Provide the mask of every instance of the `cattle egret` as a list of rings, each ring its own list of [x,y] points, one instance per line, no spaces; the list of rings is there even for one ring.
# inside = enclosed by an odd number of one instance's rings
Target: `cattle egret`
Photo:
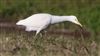
[[[71,16],[73,15],[69,16],[61,16],[53,15],[45,13],[38,13],[40,14],[35,14],[25,19],[21,20],[20,20],[15,24],[17,25],[21,25],[26,27],[25,30],[28,31],[36,31],[36,35],[42,30],[46,28],[51,24],[60,23],[60,22],[69,21],[78,25],[82,27],[82,26],[79,22],[76,16]]]

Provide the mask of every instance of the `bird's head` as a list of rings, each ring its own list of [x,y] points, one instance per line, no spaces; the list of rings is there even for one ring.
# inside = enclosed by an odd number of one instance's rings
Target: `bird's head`
[[[78,25],[82,27],[82,25],[78,20],[76,16],[70,16],[69,19],[69,21]]]

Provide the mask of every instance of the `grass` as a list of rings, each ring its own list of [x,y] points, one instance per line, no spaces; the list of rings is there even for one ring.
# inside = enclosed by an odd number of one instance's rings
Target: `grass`
[[[85,38],[81,36],[81,37],[78,38],[74,36],[68,36],[61,34],[62,35],[52,34],[46,33],[46,36],[45,34],[42,36],[38,35],[35,39],[34,35],[35,34],[31,32],[19,31],[15,29],[1,29],[2,31],[0,33],[0,55],[3,56],[96,56],[98,55],[97,48],[98,50],[98,46],[96,42],[97,41],[95,41],[89,37]]]
[[[62,34],[56,35],[58,34],[51,34],[47,33],[42,36],[42,38],[39,34],[36,39],[35,37],[34,39],[34,34],[23,31],[19,31],[14,29],[4,29],[0,28],[0,55],[3,56],[100,56],[99,51],[100,53],[100,31],[99,33],[100,25],[100,14],[100,1],[98,0],[93,1],[91,0],[19,0],[21,1],[15,0],[0,0],[0,20],[9,20],[13,21],[22,19],[27,17],[35,13],[48,13],[58,15],[73,15],[77,16],[79,20],[86,29],[91,32],[91,37],[85,38],[82,36],[78,38],[75,36],[67,36]],[[70,30],[68,29],[75,30],[79,28],[77,27],[72,24],[68,22],[64,22],[64,23],[54,25],[49,28],[50,30],[56,28],[62,29],[66,29]]]
[[[11,0],[7,1],[9,0],[3,0],[5,1],[0,0],[0,17],[1,17],[0,19],[6,19],[4,20],[8,19],[13,20],[17,20],[25,18],[35,13],[48,13],[58,15],[74,15],[78,17],[78,18],[82,23],[83,24],[87,27],[96,32],[99,30],[100,26],[98,26],[100,23],[100,19],[99,21],[100,16],[99,15],[100,5],[99,1],[100,2],[99,0],[92,1],[90,0],[85,0],[87,1],[83,0],[78,1],[76,0],[71,0],[73,1],[67,0],[68,1],[62,0],[63,1],[57,0],[58,1],[50,0],[51,1],[47,0],[49,1],[42,0],[44,1],[38,0],[33,0],[35,1],[31,0],[27,0],[29,1],[23,0],[20,1],[16,0]]]

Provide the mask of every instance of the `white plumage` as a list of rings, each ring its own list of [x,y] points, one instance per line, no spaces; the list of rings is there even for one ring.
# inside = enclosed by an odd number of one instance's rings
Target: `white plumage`
[[[77,19],[77,17],[75,16],[58,16],[44,13],[39,13],[41,14],[35,14],[25,19],[21,20],[16,23],[16,25],[21,25],[26,27],[26,29],[24,30],[29,31],[36,31],[36,35],[42,30],[49,26],[51,24],[53,24],[65,21],[69,21],[76,24],[81,26],[82,28],[82,26]]]

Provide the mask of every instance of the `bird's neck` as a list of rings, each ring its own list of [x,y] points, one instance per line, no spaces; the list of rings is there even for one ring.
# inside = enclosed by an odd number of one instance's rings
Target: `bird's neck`
[[[53,24],[65,21],[70,21],[69,18],[71,16],[52,16],[51,24]]]

